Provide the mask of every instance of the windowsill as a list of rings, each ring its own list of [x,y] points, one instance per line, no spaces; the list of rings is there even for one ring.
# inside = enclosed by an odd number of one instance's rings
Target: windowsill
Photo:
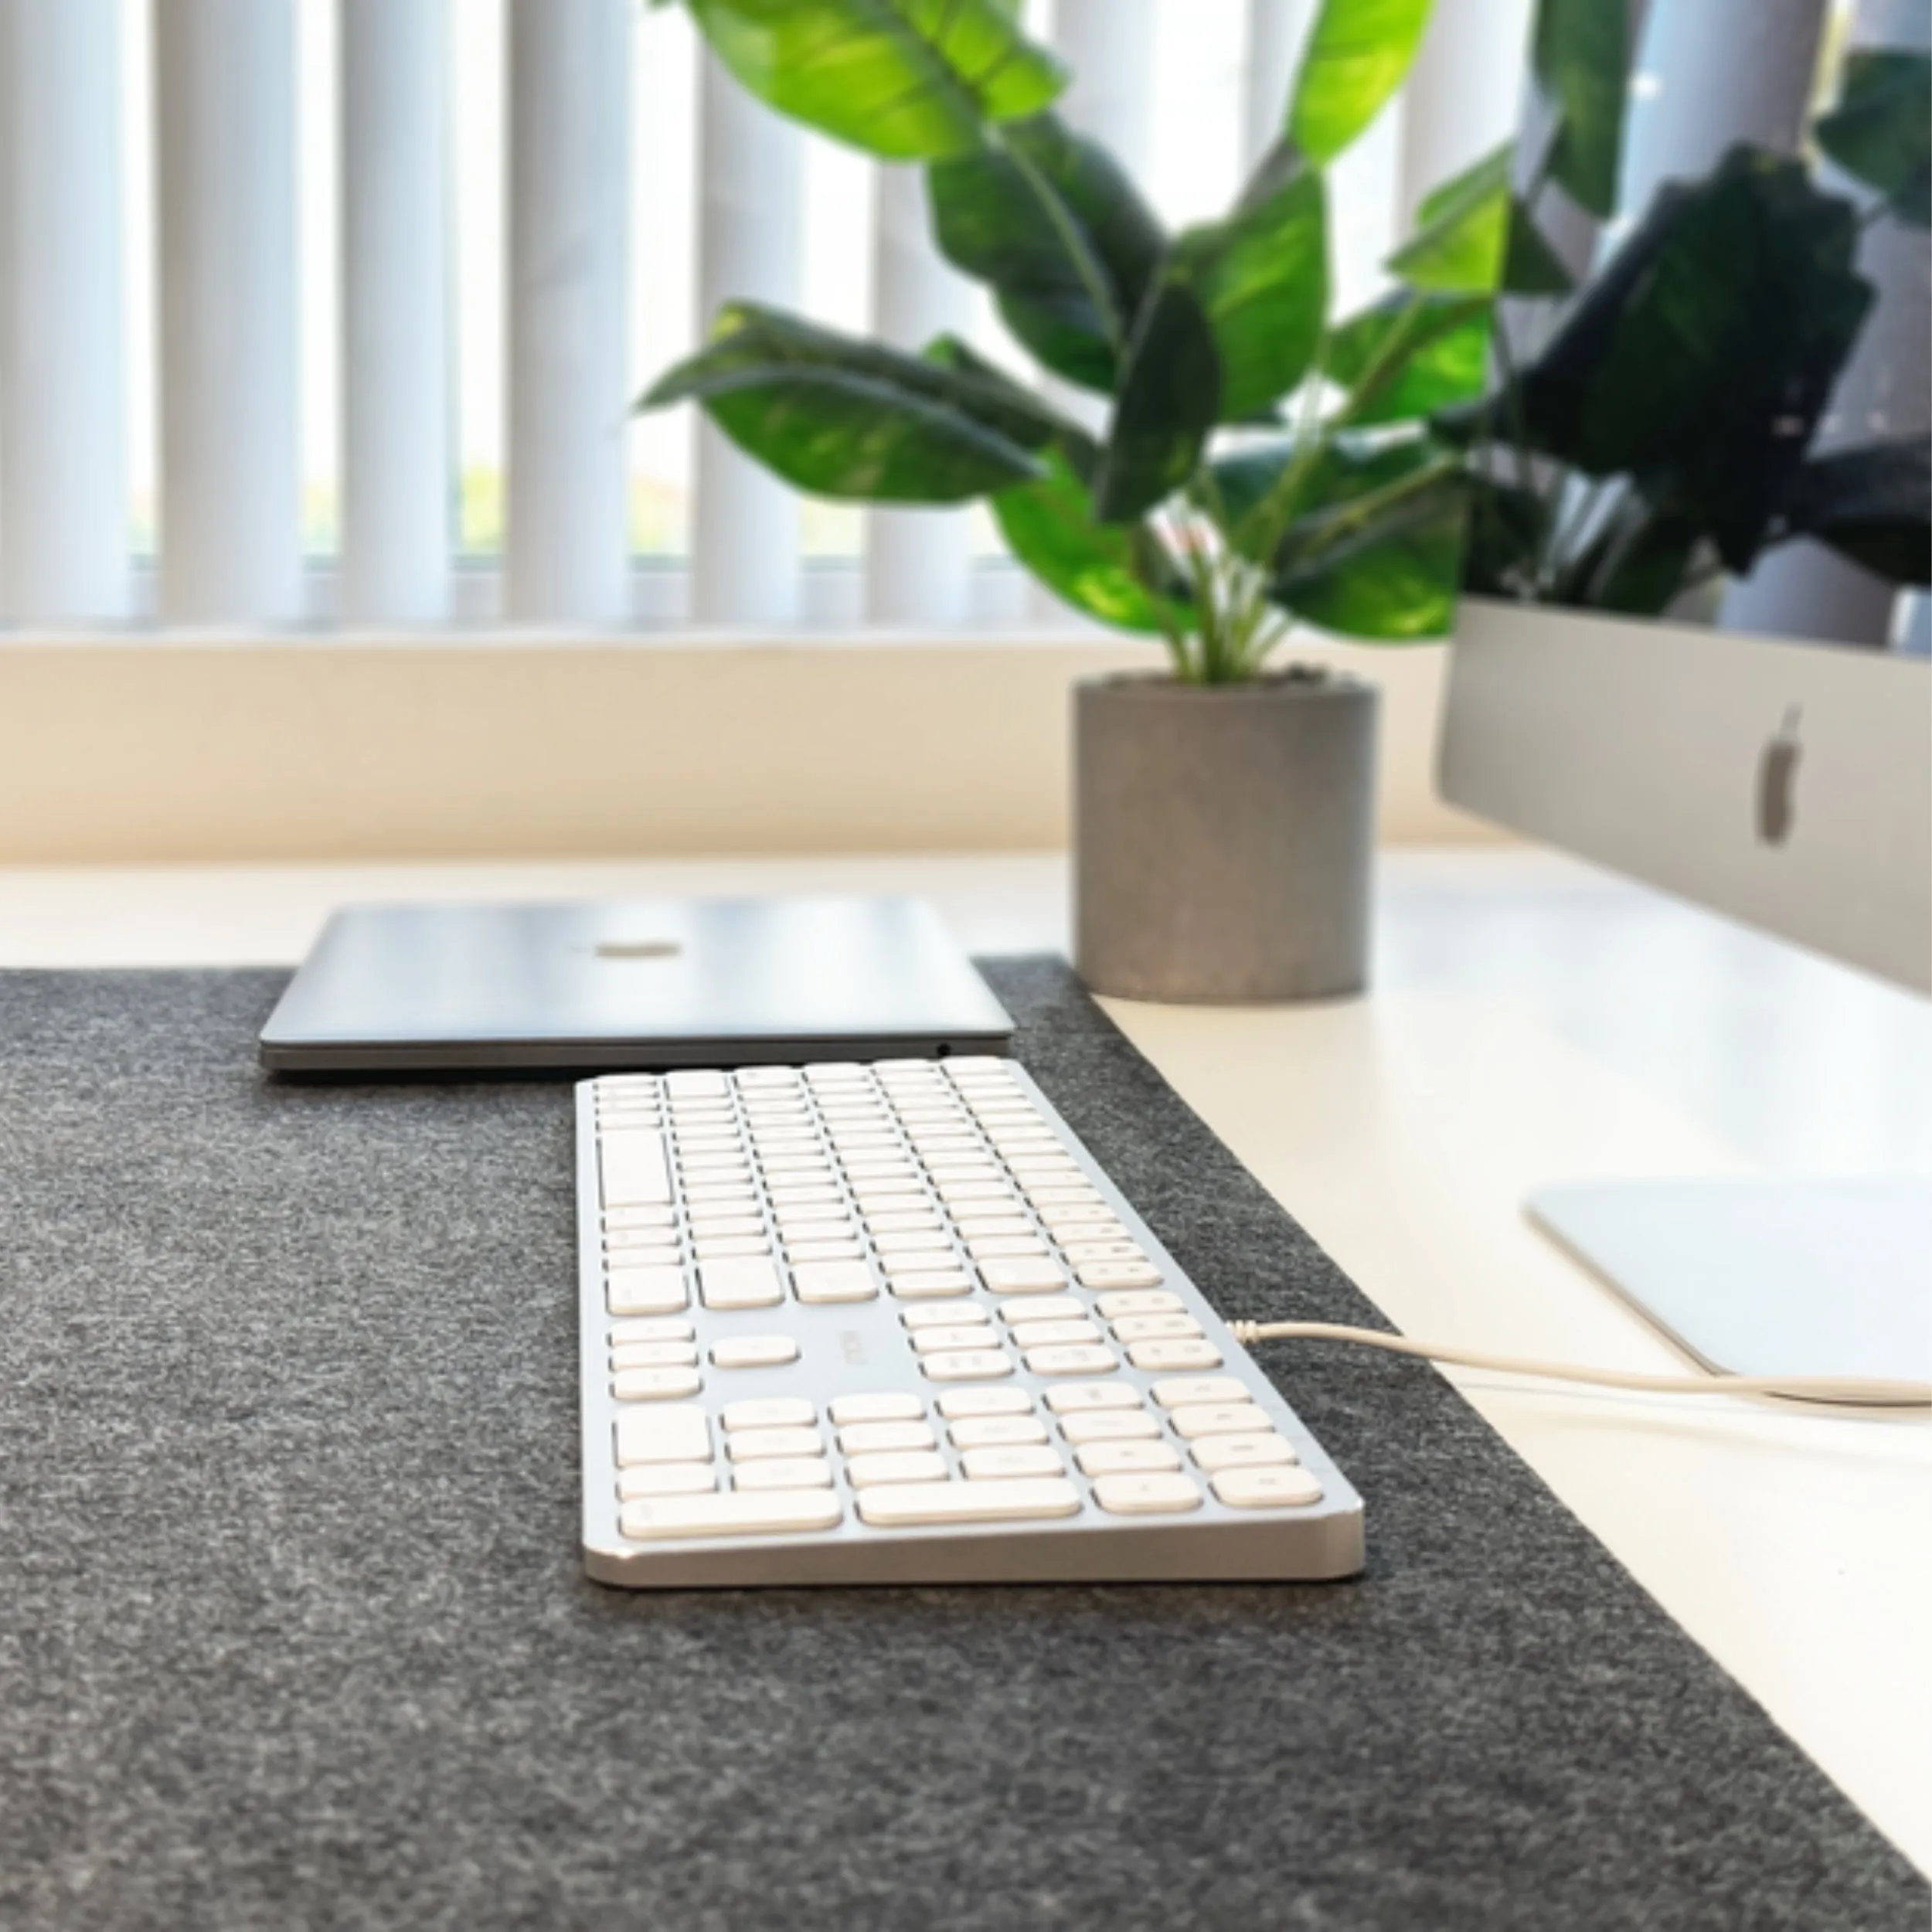
[[[576,857],[900,851],[1053,851],[1067,842],[1068,689],[1081,678],[1161,667],[1157,644],[1094,631],[774,633],[496,627],[481,630],[0,633],[0,864]],[[1345,666],[1383,690],[1381,834],[1390,843],[1461,843],[1495,835],[1435,799],[1431,772],[1446,653],[1439,645],[1375,651],[1310,638],[1294,655]]]

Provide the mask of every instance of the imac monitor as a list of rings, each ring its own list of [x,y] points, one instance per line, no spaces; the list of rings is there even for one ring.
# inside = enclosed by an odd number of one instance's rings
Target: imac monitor
[[[1920,991],[1932,989],[1932,11],[1920,0],[1537,0],[1532,21],[1488,393],[1442,427],[1470,450],[1471,515],[1439,770],[1444,795],[1477,813]],[[1740,1370],[1932,1373],[1932,1192],[1914,1183],[1819,1192],[1780,1186],[1716,1196],[1694,1189],[1558,1190],[1531,1211],[1703,1360]]]

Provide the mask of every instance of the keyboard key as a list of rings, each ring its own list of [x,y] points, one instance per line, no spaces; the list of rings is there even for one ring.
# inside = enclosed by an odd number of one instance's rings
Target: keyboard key
[[[833,1424],[841,1427],[872,1422],[922,1420],[925,1406],[920,1398],[910,1393],[882,1393],[840,1396],[831,1402],[829,1413]]]
[[[1104,1345],[1083,1344],[1029,1348],[1023,1356],[1029,1372],[1039,1376],[1087,1375],[1107,1372],[1118,1368],[1117,1359]]]
[[[1103,1318],[1110,1320],[1184,1312],[1185,1305],[1179,1297],[1168,1291],[1114,1291],[1098,1296],[1094,1304],[1097,1311]]]
[[[607,1231],[645,1229],[669,1230],[675,1228],[677,1216],[674,1208],[668,1205],[658,1206],[635,1206],[609,1209],[601,1216],[603,1226]]]
[[[1081,1505],[1080,1491],[1064,1476],[1008,1481],[952,1481],[886,1485],[867,1492],[858,1499],[858,1513],[863,1522],[875,1528],[982,1523],[1065,1517],[1077,1514]]]
[[[954,1210],[957,1229],[961,1237],[969,1241],[1005,1237],[1036,1238],[1033,1223],[1019,1213],[974,1213],[955,1206]]]
[[[636,1268],[611,1267],[606,1277],[606,1306],[613,1316],[670,1314],[689,1305],[684,1270],[679,1267],[655,1267]]]
[[[629,1410],[618,1413],[615,1425],[616,1459],[621,1468],[641,1464],[685,1462],[709,1463],[712,1454],[709,1423],[705,1410],[694,1404],[672,1407]]]
[[[1098,1344],[1103,1341],[1102,1332],[1091,1321],[1081,1318],[1022,1322],[1011,1331],[1012,1339],[1024,1349],[1059,1345]],[[1019,1305],[1022,1311],[1032,1304],[1023,1303]]]
[[[1002,1445],[978,1447],[964,1451],[961,1457],[961,1468],[967,1480],[976,1481],[1063,1475],[1065,1468],[1056,1451],[1047,1445]]]
[[[875,1233],[872,1243],[883,1260],[888,1261],[917,1256],[949,1257],[953,1251],[951,1237],[944,1230],[935,1228],[930,1230]]]
[[[1032,1398],[1024,1391],[1018,1389],[969,1389],[949,1392],[938,1398],[937,1406],[940,1416],[949,1422],[988,1417],[1004,1417],[1030,1413],[1032,1407]]]
[[[904,1451],[930,1450],[936,1446],[933,1429],[923,1421],[865,1421],[841,1427],[836,1440],[841,1454],[850,1457]]]
[[[1076,1270],[1081,1285],[1092,1290],[1148,1289],[1158,1287],[1163,1277],[1160,1270],[1148,1261],[1107,1260],[1082,1264]]]
[[[743,1336],[719,1342],[713,1346],[711,1357],[713,1366],[721,1369],[744,1369],[784,1366],[798,1359],[799,1348],[796,1340],[787,1335]]]
[[[1281,1435],[1271,1432],[1256,1434],[1210,1434],[1197,1441],[1192,1451],[1193,1461],[1203,1470],[1212,1474],[1232,1468],[1294,1464],[1298,1459],[1291,1446]]]
[[[605,1267],[680,1267],[683,1258],[682,1248],[675,1243],[656,1240],[628,1246],[615,1245],[607,1239],[605,1250]]]
[[[1260,1509],[1308,1506],[1321,1501],[1323,1493],[1319,1483],[1310,1473],[1299,1467],[1232,1468],[1213,1477],[1212,1485],[1216,1498],[1226,1505],[1239,1509]]]
[[[732,1089],[726,1073],[720,1070],[682,1069],[669,1071],[661,1077],[662,1091],[673,1100],[728,1099]]]
[[[1087,1240],[1070,1239],[1062,1243],[1062,1253],[1068,1262],[1077,1265],[1100,1261],[1145,1260],[1148,1257],[1135,1242],[1124,1239]],[[1171,1298],[1176,1307],[1181,1305],[1177,1298]]]
[[[1235,1378],[1223,1376],[1172,1379],[1155,1383],[1150,1392],[1156,1404],[1164,1408],[1175,1409],[1189,1406],[1219,1405],[1249,1401],[1250,1393],[1246,1384]]]
[[[985,1261],[979,1265],[979,1274],[988,1291],[996,1294],[1043,1294],[1063,1292],[1070,1284],[1059,1266],[1049,1260],[1015,1259]]]
[[[1101,1410],[1138,1410],[1141,1402],[1138,1392],[1128,1384],[1077,1383],[1056,1388],[1048,1392],[1046,1398],[1048,1407],[1056,1415],[1063,1416]]]
[[[997,1336],[985,1324],[967,1324],[928,1328],[913,1332],[910,1338],[915,1352],[922,1358],[959,1350],[984,1350],[997,1345]]]
[[[786,1241],[784,1247],[787,1260],[793,1264],[839,1261],[862,1261],[865,1255],[864,1245],[856,1236],[836,1239],[811,1239]]]
[[[999,1305],[1000,1318],[1007,1324],[1022,1325],[1083,1318],[1087,1314],[1086,1306],[1076,1297],[1069,1295],[1016,1299]]]
[[[600,1134],[597,1141],[602,1204],[607,1211],[622,1207],[669,1203],[674,1196],[663,1136],[657,1133],[625,1128],[614,1128]]]
[[[688,1217],[690,1231],[694,1239],[750,1235],[763,1236],[766,1229],[762,1216],[704,1211],[693,1206]]]
[[[831,1464],[821,1456],[753,1460],[733,1469],[732,1480],[733,1488],[741,1491],[760,1491],[830,1488],[833,1481]]]
[[[989,1349],[952,1352],[932,1355],[921,1362],[922,1372],[934,1382],[978,1381],[1003,1378],[1013,1374],[1012,1362],[1002,1352]]]
[[[696,1213],[700,1207],[708,1211],[731,1209],[746,1213],[758,1207],[757,1191],[747,1182],[733,1181],[688,1183],[683,1191],[688,1213]]]
[[[774,1218],[782,1232],[816,1230],[822,1236],[825,1223],[838,1223],[850,1227],[850,1215],[841,1200],[804,1202],[774,1209]]]
[[[620,1473],[617,1488],[620,1500],[628,1501],[645,1497],[713,1492],[716,1488],[716,1474],[707,1463],[667,1463],[628,1468]]]
[[[1191,1440],[1214,1434],[1246,1435],[1267,1433],[1271,1426],[1264,1412],[1250,1402],[1185,1407],[1173,1412],[1171,1419],[1175,1431],[1184,1439]]]
[[[1060,1431],[1068,1443],[1076,1445],[1159,1438],[1162,1433],[1158,1420],[1137,1406],[1132,1409],[1103,1410],[1069,1413],[1060,1420]]]
[[[915,1451],[862,1454],[848,1458],[843,1471],[849,1485],[855,1490],[866,1490],[880,1485],[941,1482],[947,1478],[946,1460],[935,1451]]]
[[[610,1351],[610,1367],[614,1370],[661,1368],[696,1368],[698,1360],[696,1346],[690,1343],[666,1341],[619,1344]]]
[[[1186,1315],[1170,1313],[1123,1316],[1113,1324],[1114,1338],[1122,1345],[1149,1341],[1199,1338],[1203,1332],[1199,1323]]]
[[[627,1344],[665,1341],[691,1341],[695,1332],[689,1321],[665,1317],[623,1318],[610,1322],[607,1341],[613,1348]]]
[[[975,1304],[962,1308],[947,1306],[943,1301],[937,1304],[917,1306],[906,1309],[900,1317],[903,1325],[910,1331],[917,1332],[934,1328],[972,1325],[985,1328],[991,1326],[991,1314]],[[981,1345],[992,1345],[990,1338]]]
[[[971,1292],[973,1281],[962,1269],[906,1269],[889,1267],[886,1270],[889,1291],[896,1298],[910,1300],[957,1298]]]
[[[695,1256],[700,1263],[770,1257],[772,1250],[767,1237],[736,1236],[721,1237],[699,1237],[692,1243]]]
[[[823,1454],[823,1447],[814,1428],[800,1427],[740,1429],[727,1434],[726,1440],[726,1453],[733,1463],[784,1458],[805,1458]]]
[[[1015,1414],[973,1417],[951,1423],[948,1433],[955,1448],[961,1450],[1021,1446],[1046,1443],[1049,1439],[1046,1427],[1034,1416]]]
[[[722,1426],[727,1434],[747,1430],[809,1427],[815,1422],[816,1411],[813,1403],[803,1398],[769,1397],[741,1400],[726,1404],[719,1416]]]
[[[1091,1478],[1175,1471],[1182,1468],[1179,1455],[1165,1441],[1141,1440],[1092,1444],[1077,1450],[1075,1460],[1082,1473]]]
[[[830,1529],[842,1520],[844,1508],[835,1493],[828,1491],[786,1490],[769,1492],[736,1489],[709,1495],[645,1499],[624,1505],[620,1512],[620,1530],[627,1539],[639,1542],[805,1533]]]
[[[1224,1359],[1218,1348],[1211,1342],[1202,1340],[1145,1341],[1128,1348],[1128,1359],[1134,1369],[1155,1372],[1209,1369],[1220,1366]]]
[[[1039,1236],[1030,1233],[1023,1236],[1016,1235],[975,1238],[967,1242],[968,1252],[975,1262],[1022,1259],[1043,1260],[1049,1256],[1046,1244]]]
[[[1104,1511],[1115,1515],[1148,1515],[1186,1512],[1200,1508],[1203,1499],[1198,1485],[1183,1473],[1110,1475],[1099,1479],[1094,1485],[1094,1502]]]
[[[713,1309],[731,1309],[778,1305],[785,1300],[783,1283],[776,1263],[769,1259],[741,1258],[706,1261],[699,1268],[700,1294],[706,1307]]]
[[[793,1283],[799,1301],[811,1304],[852,1302],[876,1298],[879,1290],[868,1263],[850,1260],[800,1263],[792,1268]]]

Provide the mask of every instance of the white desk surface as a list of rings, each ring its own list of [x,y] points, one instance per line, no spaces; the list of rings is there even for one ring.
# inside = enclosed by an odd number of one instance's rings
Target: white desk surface
[[[1386,853],[1381,871],[1376,990],[1367,999],[1289,1009],[1216,1010],[1107,1002],[1125,1032],[1402,1330],[1471,1347],[1638,1369],[1683,1369],[1670,1348],[1523,1220],[1519,1202],[1533,1186],[1569,1179],[1932,1171],[1932,1006],[1555,855],[1517,849]],[[1932,1427],[1914,1420],[1797,1413],[1723,1398],[1626,1396],[1457,1372],[1464,1394],[1638,1578],[1923,1869],[1932,1869]],[[1065,868],[1049,857],[958,857],[536,865],[0,871],[0,967],[293,964],[332,905],[351,899],[611,896],[769,890],[914,889],[934,900],[964,945],[981,953],[1066,948]]]

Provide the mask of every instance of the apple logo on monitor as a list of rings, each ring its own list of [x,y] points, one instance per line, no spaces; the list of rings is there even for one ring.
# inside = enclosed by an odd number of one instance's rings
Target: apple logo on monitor
[[[1777,733],[1767,743],[1760,760],[1757,797],[1757,835],[1760,843],[1775,846],[1784,844],[1790,838],[1795,817],[1795,774],[1803,750],[1798,736],[1802,709],[1795,704],[1787,708]]]

